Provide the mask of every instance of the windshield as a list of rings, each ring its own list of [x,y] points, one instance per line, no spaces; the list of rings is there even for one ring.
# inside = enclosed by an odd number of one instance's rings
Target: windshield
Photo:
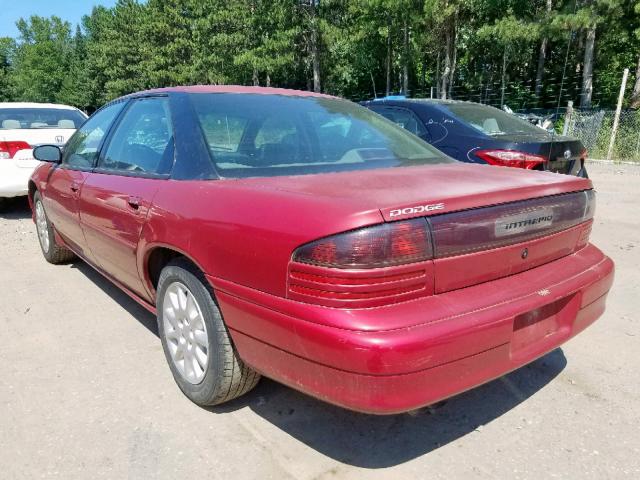
[[[450,110],[454,115],[468,123],[478,130],[488,135],[495,136],[516,134],[539,135],[549,135],[543,129],[536,127],[512,114],[507,113],[493,107],[479,104],[470,103],[446,104],[446,108]]]
[[[73,109],[35,108],[0,108],[0,129],[45,129],[49,128],[62,129],[76,129],[83,123],[86,118],[80,111]]]
[[[454,162],[417,137],[365,108],[350,102],[333,98],[230,93],[226,94],[190,94],[191,99],[218,174],[223,177],[246,177],[291,175]]]

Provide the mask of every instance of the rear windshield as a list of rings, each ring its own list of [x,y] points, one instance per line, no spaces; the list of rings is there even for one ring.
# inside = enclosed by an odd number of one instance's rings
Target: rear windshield
[[[365,108],[347,101],[329,98],[250,94],[190,94],[191,99],[217,171],[220,176],[236,178],[246,177],[292,175],[454,162],[417,137]]]
[[[488,135],[494,136],[520,134],[545,135],[545,131],[512,114],[507,113],[493,107],[477,104],[467,103],[445,105],[447,109],[460,119],[468,123],[476,129]]]
[[[41,108],[0,108],[0,129],[45,129],[49,128],[64,129],[76,129],[83,123],[86,118],[82,113],[77,110],[67,109]]]

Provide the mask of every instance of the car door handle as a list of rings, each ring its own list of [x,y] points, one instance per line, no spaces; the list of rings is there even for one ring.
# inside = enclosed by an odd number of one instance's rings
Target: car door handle
[[[140,206],[141,200],[139,197],[131,196],[129,196],[127,201],[130,207],[134,209],[134,210],[138,210]]]

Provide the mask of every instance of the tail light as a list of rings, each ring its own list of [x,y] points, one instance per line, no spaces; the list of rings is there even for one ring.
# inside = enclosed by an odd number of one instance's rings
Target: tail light
[[[288,296],[293,299],[328,306],[361,308],[390,304],[434,293],[434,260],[508,246],[546,236],[584,224],[579,240],[569,248],[574,251],[587,245],[595,209],[595,193],[590,190],[426,217],[387,223],[330,236],[304,245],[294,251],[288,274]]]
[[[511,245],[554,233],[567,229],[592,219],[595,211],[595,193],[591,190],[586,191],[523,201],[438,216],[430,219],[435,247],[435,258],[442,258]]]
[[[432,294],[433,290],[433,267],[429,261],[433,253],[427,221],[423,218],[389,223],[359,229],[329,237],[304,245],[295,251],[289,267],[288,296],[293,299],[327,306],[360,308],[384,305]]]
[[[29,144],[23,141],[0,141],[0,159],[12,159],[17,151],[25,149],[30,149],[31,147]]]
[[[293,260],[297,262],[333,268],[372,268],[385,267],[422,261],[432,257],[432,248],[426,222],[423,218],[414,220],[389,223],[360,229],[326,238],[305,245],[294,251]]]
[[[491,165],[512,167],[528,169],[533,169],[537,166],[544,163],[548,160],[543,156],[515,150],[481,150],[474,152],[477,156]]]

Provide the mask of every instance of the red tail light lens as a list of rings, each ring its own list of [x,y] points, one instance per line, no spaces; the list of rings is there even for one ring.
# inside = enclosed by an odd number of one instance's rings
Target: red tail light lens
[[[17,151],[25,149],[30,149],[31,147],[29,144],[23,141],[0,141],[0,159],[12,159]]]
[[[431,258],[433,251],[426,221],[421,218],[407,221],[395,222],[360,229],[336,235],[312,242],[297,249],[293,255],[293,261],[321,266],[337,268],[377,268],[422,261]]]
[[[595,193],[592,190],[523,201],[432,217],[429,221],[432,228],[436,258],[446,257],[506,246],[522,242],[561,231],[592,219],[595,211]],[[587,232],[587,238],[583,240],[585,245],[588,238]]]
[[[532,169],[546,162],[546,158],[542,156],[514,150],[480,150],[475,153],[477,156],[491,165],[512,167],[528,169]]]

